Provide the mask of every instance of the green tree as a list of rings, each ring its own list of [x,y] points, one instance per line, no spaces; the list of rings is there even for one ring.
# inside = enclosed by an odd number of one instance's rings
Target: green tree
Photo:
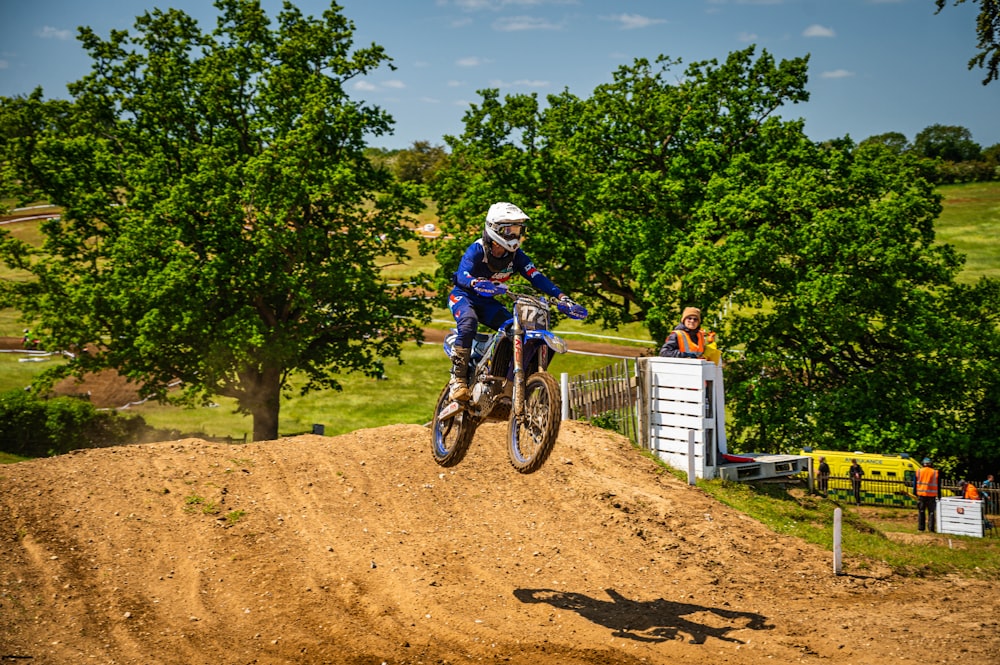
[[[423,184],[430,183],[447,161],[448,155],[444,147],[439,145],[432,146],[428,141],[415,141],[410,149],[398,151],[391,167],[396,177],[402,181]]]
[[[898,154],[908,151],[912,147],[905,135],[899,132],[890,132],[871,136],[863,140],[860,144],[863,146],[872,143],[881,144],[892,150]]]
[[[1000,166],[1000,143],[994,144],[984,149],[982,155],[983,160],[995,168]]]
[[[730,317],[727,337],[742,343],[741,356],[727,367],[727,389],[733,411],[734,437],[745,449],[778,451],[804,444],[850,450],[863,437],[882,451],[957,456],[967,460],[1000,453],[999,437],[976,439],[995,379],[998,301],[995,281],[964,288],[953,281],[963,262],[950,247],[936,243],[932,223],[941,208],[920,159],[878,145],[819,147],[803,140],[796,149],[783,149],[782,177],[747,172],[747,165],[737,166],[721,176],[709,207],[732,229],[726,242],[691,249],[699,264],[694,276],[729,274],[728,286],[739,312]]]
[[[731,54],[722,66],[715,61],[692,64],[679,76],[669,71],[680,62],[662,56],[654,63],[641,59],[616,71],[612,82],[598,87],[589,99],[578,98],[567,91],[548,98],[548,109],[542,110],[536,97],[521,95],[501,98],[496,90],[481,91],[482,103],[467,112],[462,137],[445,137],[451,148],[450,164],[439,175],[433,191],[445,237],[438,252],[441,280],[447,280],[468,240],[480,234],[484,212],[493,200],[513,200],[531,215],[526,249],[545,271],[588,304],[595,319],[610,327],[633,321],[647,322],[655,339],[663,339],[683,305],[702,295],[701,287],[691,287],[683,276],[690,269],[679,251],[695,232],[718,238],[718,231],[694,229],[698,208],[715,173],[731,161],[747,155],[751,161],[770,162],[770,143],[785,135],[801,135],[800,122],[782,122],[772,115],[784,104],[805,101],[806,58],[778,63],[765,51],[758,59],[752,47]]]
[[[970,70],[976,66],[986,69],[986,76],[981,83],[985,85],[997,79],[1000,68],[1000,0],[972,0],[980,5],[980,10],[976,20],[977,47],[979,51],[967,62]],[[935,0],[938,14],[947,4],[947,0]],[[954,0],[954,6],[964,4],[967,0]]]
[[[137,18],[134,34],[114,30],[106,40],[81,27],[80,39],[93,60],[92,73],[70,86],[72,102],[44,102],[40,90],[26,98],[2,99],[6,182],[25,196],[43,195],[66,214],[43,224],[45,246],[35,251],[4,234],[0,250],[7,265],[30,271],[32,280],[5,284],[5,298],[45,332],[49,344],[64,349],[93,349],[76,355],[64,372],[82,373],[110,366],[141,384],[144,395],[196,404],[218,394],[235,398],[241,411],[252,415],[255,440],[276,438],[281,397],[295,374],[303,390],[340,387],[336,375],[352,371],[381,376],[384,358],[399,358],[402,341],[416,337],[429,309],[403,285],[386,284],[377,265],[386,259],[403,261],[414,213],[423,208],[416,188],[399,183],[364,157],[365,137],[390,133],[392,118],[379,109],[350,99],[346,83],[390,61],[380,46],[353,49],[353,25],[333,2],[320,19],[305,17],[288,2],[272,24],[256,0],[217,0],[217,28],[206,34],[184,12],[152,10]],[[169,387],[179,381],[183,392],[168,395]]]
[[[714,61],[689,66],[681,76],[668,75],[675,62],[660,57],[657,69],[644,59],[621,69],[586,100],[566,92],[548,97],[546,109],[532,95],[501,98],[495,89],[481,92],[482,102],[469,110],[461,137],[447,137],[452,158],[433,188],[447,238],[440,241],[441,280],[453,270],[463,245],[480,232],[483,212],[492,200],[512,200],[532,215],[525,247],[539,266],[586,303],[605,326],[644,320],[656,342],[662,340],[684,305],[699,305],[728,350],[727,399],[732,410],[731,439],[745,450],[778,451],[808,443],[850,448],[864,430],[884,449],[972,455],[972,434],[988,410],[997,353],[995,284],[987,282],[973,289],[953,284],[962,261],[951,248],[935,243],[932,222],[941,209],[927,160],[876,141],[857,147],[848,138],[818,145],[806,138],[801,121],[784,121],[777,113],[786,104],[806,101],[807,58],[777,63],[765,51],[757,58],[752,48],[731,54],[721,66]],[[976,450],[998,453],[1000,441],[994,434]],[[978,302],[975,312],[955,306],[959,302]]]
[[[939,159],[951,162],[960,162],[978,160],[981,155],[981,146],[973,141],[971,133],[968,129],[960,126],[950,126],[935,124],[925,128],[914,137],[913,149],[916,154],[929,159]]]

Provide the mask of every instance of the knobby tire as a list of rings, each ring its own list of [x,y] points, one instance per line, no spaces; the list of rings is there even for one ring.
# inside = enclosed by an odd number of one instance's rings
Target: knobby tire
[[[561,394],[556,379],[546,372],[537,372],[529,377],[525,384],[525,406],[524,413],[520,418],[512,412],[508,429],[508,454],[511,465],[520,473],[527,474],[538,470],[550,456],[559,432],[561,421]]]
[[[439,420],[438,415],[444,407],[451,403],[450,394],[450,386],[446,384],[437,401],[432,422],[432,452],[435,462],[442,467],[449,467],[457,465],[463,460],[467,453],[474,435],[476,427],[471,421],[471,417],[467,412],[463,411],[443,421]]]

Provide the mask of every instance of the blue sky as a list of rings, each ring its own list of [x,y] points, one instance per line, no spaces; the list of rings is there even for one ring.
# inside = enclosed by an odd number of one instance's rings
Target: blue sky
[[[909,140],[932,124],[963,126],[983,148],[1000,142],[1000,81],[983,87],[984,69],[966,69],[975,49],[976,3],[949,6],[937,16],[932,0],[343,0],[344,14],[355,23],[358,47],[374,42],[384,47],[398,69],[383,68],[354,84],[354,97],[386,109],[396,120],[394,135],[371,141],[375,146],[404,149],[420,139],[442,146],[444,134],[460,135],[463,115],[482,88],[500,88],[503,93],[558,93],[566,89],[579,97],[589,97],[596,86],[611,81],[614,70],[640,56],[652,60],[661,54],[682,60],[677,75],[691,62],[712,59],[723,61],[729,53],[753,44],[780,59],[810,55],[809,102],[782,108],[781,117],[805,119],[806,133],[816,141],[848,135],[857,140],[889,131],[902,132]],[[181,9],[199,20],[206,32],[214,27],[216,13],[209,0],[0,0],[0,96],[22,95],[41,85],[47,97],[67,97],[66,84],[87,74],[91,63],[75,38],[77,26],[88,25],[104,38],[113,29],[132,29],[136,16],[153,7]],[[320,0],[299,0],[293,3],[308,15],[319,16],[330,4]],[[280,9],[280,0],[262,0],[272,18]]]

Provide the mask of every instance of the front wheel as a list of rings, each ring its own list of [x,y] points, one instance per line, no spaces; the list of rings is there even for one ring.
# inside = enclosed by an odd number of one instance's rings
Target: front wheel
[[[437,401],[432,422],[432,451],[435,462],[443,467],[450,467],[458,464],[463,460],[467,453],[475,432],[476,426],[472,416],[464,409],[452,416],[444,419],[440,418],[441,412],[453,402],[450,398],[450,385],[446,384]]]
[[[553,377],[546,372],[537,372],[529,377],[525,383],[524,410],[522,414],[512,413],[509,421],[508,436],[508,453],[511,464],[517,471],[525,474],[534,472],[542,466],[549,456],[557,439],[561,422],[561,399],[559,386]]]

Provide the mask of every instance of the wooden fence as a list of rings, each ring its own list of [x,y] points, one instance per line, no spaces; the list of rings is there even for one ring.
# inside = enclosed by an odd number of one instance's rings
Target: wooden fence
[[[637,442],[639,438],[636,405],[636,359],[623,359],[611,365],[569,378],[568,403],[569,419],[587,420],[602,427],[615,431]]]

